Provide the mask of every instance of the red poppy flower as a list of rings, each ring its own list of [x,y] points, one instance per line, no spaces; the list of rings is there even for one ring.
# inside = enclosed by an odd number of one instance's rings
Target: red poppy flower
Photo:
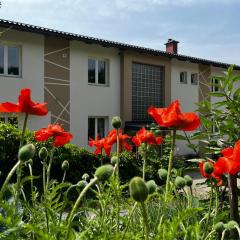
[[[46,103],[37,103],[31,100],[31,90],[29,89],[22,89],[20,94],[18,103],[13,103],[7,102],[0,104],[0,112],[8,112],[23,113],[27,113],[29,114],[42,116],[47,114],[48,113],[48,109],[46,107]]]
[[[132,141],[136,146],[140,146],[142,143],[146,143],[152,145],[160,145],[162,143],[163,139],[162,137],[156,137],[153,133],[149,131],[144,128],[141,128],[132,139]]]
[[[123,150],[124,149],[128,151],[131,151],[132,149],[132,147],[127,141],[132,138],[126,134],[123,134],[121,129],[120,131],[119,129],[119,140],[120,146]],[[111,145],[115,143],[117,140],[117,131],[118,130],[114,129],[109,132],[107,137],[108,141]]]
[[[206,161],[203,161],[199,163],[199,168],[200,172],[203,177],[208,178],[212,177],[217,180],[217,185],[220,186],[222,185],[222,169],[215,165],[217,164],[212,161],[208,160],[209,163],[212,164],[214,170],[213,170],[212,174],[207,174],[204,170],[203,168],[204,164]]]
[[[92,147],[96,147],[96,151],[95,149],[94,154],[99,155],[97,154],[102,154],[103,149],[108,157],[109,156],[110,156],[112,146],[109,142],[107,138],[103,138],[101,139],[100,140],[99,135],[97,135],[95,140],[90,138],[89,142],[89,146]]]
[[[225,149],[222,150],[222,153],[223,157],[220,157],[215,164],[221,171],[223,175],[225,173],[227,174],[234,175],[239,172],[240,172],[240,140],[238,140],[235,144],[234,148],[229,147]]]
[[[180,109],[180,104],[178,100],[173,101],[168,108],[155,108],[151,105],[148,110],[148,114],[152,116],[155,121],[161,126],[166,127],[174,127],[180,130],[189,131],[195,130],[195,129],[199,127],[200,123],[200,120],[198,116],[193,112],[186,113],[182,113]]]
[[[43,128],[38,131],[35,132],[35,140],[42,142],[44,142],[50,138],[53,138],[53,146],[57,147],[62,146],[69,142],[72,138],[73,137],[71,133],[67,132],[65,132],[63,128],[58,124],[52,125],[51,123],[47,128]]]

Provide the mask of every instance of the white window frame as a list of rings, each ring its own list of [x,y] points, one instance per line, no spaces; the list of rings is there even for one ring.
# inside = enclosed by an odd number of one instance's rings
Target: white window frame
[[[215,78],[212,78],[212,90],[211,88],[212,92],[220,92],[220,90],[218,86],[214,86],[213,84],[219,84],[219,80]]]
[[[191,85],[198,85],[198,73],[191,73]],[[196,82],[192,81],[192,76],[196,76],[196,81],[194,81]]]
[[[108,121],[109,117],[105,116],[88,116],[88,120],[90,118],[94,118],[95,120],[95,128],[94,139],[95,139],[98,133],[97,131],[98,127],[98,123],[97,119],[101,118],[102,119],[103,117],[104,121],[104,135],[105,137],[108,131]],[[88,136],[87,136],[88,138],[90,137]]]
[[[22,75],[22,49],[20,45],[10,44],[0,43],[0,46],[3,46],[4,50],[4,72],[2,75],[0,72],[0,76],[15,77],[21,77]],[[19,60],[19,73],[18,75],[8,74],[8,48],[10,47],[14,47],[18,48],[19,52],[19,56],[17,57],[19,57],[18,62]]]
[[[179,74],[179,80],[180,84],[187,84],[187,81],[188,75],[187,71],[181,71]],[[184,80],[185,81],[181,82],[181,74],[184,73]]]
[[[98,58],[92,57],[88,57],[88,60],[94,60],[95,62],[95,83],[90,83],[88,78],[88,84],[90,85],[105,86],[109,86],[109,60],[104,58]],[[99,83],[98,74],[98,62],[100,61],[104,61],[105,63],[105,84]]]

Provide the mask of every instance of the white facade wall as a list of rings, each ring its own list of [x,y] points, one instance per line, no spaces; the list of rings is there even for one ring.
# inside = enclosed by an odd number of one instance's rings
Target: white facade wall
[[[17,31],[13,30],[9,30],[2,35],[0,39],[0,44],[7,45],[11,45],[20,46],[21,50],[21,77],[10,76],[6,76],[0,75],[0,102],[4,102],[6,101],[13,102],[17,102],[19,93],[22,88],[30,88],[32,91],[32,99],[37,102],[44,102],[44,37],[43,35]],[[51,121],[49,116],[42,117],[34,116],[29,116],[28,129],[36,130],[47,125]],[[20,126],[22,123],[22,116],[20,116],[19,120]]]
[[[182,112],[190,112],[194,111],[198,108],[197,107],[195,103],[197,103],[199,99],[199,84],[195,85],[191,85],[191,74],[194,73],[199,73],[199,68],[198,64],[173,59],[171,63],[171,101],[173,101],[177,99],[181,104],[181,108]],[[191,149],[186,146],[187,142],[185,141],[181,141],[177,140],[176,154],[185,154],[194,153]],[[187,84],[180,83],[180,72],[187,72]],[[178,133],[179,135],[183,132],[179,131]],[[193,132],[187,132],[189,133],[187,134],[191,133]]]
[[[116,49],[108,48],[104,48],[100,46],[91,44],[85,44],[81,42],[73,41],[70,44],[70,100],[71,104],[70,109],[70,130],[74,135],[73,143],[86,147],[88,144],[88,116],[103,117],[108,117],[108,130],[111,130],[111,120],[113,116],[120,115],[120,57]],[[88,85],[88,58],[104,59],[107,59],[109,63],[109,86]]]

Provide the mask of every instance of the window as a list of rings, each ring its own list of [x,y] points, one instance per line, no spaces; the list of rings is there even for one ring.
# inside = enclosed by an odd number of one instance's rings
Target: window
[[[212,92],[218,92],[219,91],[219,87],[217,86],[219,83],[218,79],[212,78]]]
[[[107,85],[108,83],[108,62],[107,60],[93,59],[88,59],[88,83],[93,84],[103,85]]]
[[[187,84],[187,72],[180,72],[180,83]]]
[[[18,127],[18,117],[14,116],[9,116],[9,115],[7,116],[0,116],[0,124],[3,123],[8,123],[15,126],[16,127]]]
[[[107,118],[105,117],[89,117],[88,120],[88,139],[91,138],[95,139],[98,134],[100,138],[103,138],[105,135],[107,127]]]
[[[20,68],[20,55],[21,57],[20,51],[20,47],[16,46],[14,46],[0,45],[0,74],[4,75],[15,76],[19,76],[21,75]]]
[[[137,121],[141,121],[152,120],[147,111],[150,105],[157,107],[164,107],[164,78],[165,80],[164,71],[164,67],[155,65],[150,65],[141,63],[133,62],[132,65],[132,120]]]
[[[198,83],[198,74],[196,73],[192,73],[191,76],[191,84],[193,85],[197,85]]]

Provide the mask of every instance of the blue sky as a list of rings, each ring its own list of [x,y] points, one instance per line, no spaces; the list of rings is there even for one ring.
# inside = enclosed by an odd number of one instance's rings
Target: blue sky
[[[239,17],[240,7],[240,0],[2,0],[2,7],[0,10],[0,18],[28,23],[70,32],[138,45],[163,50],[165,50],[165,43],[169,37],[179,41],[179,53],[192,56],[229,63],[234,63],[240,65],[240,21]]]

